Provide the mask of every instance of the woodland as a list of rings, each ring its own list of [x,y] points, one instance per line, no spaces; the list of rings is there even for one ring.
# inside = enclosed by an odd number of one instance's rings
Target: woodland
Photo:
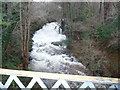
[[[2,68],[10,69],[25,70],[31,70],[27,68],[31,59],[29,55],[32,49],[32,38],[35,32],[36,31],[40,29],[44,25],[47,23],[53,22],[57,22],[61,23],[61,28],[68,39],[64,42],[67,46],[67,52],[76,57],[78,61],[79,62],[80,62],[88,68],[92,76],[101,76],[116,77],[120,77],[119,69],[120,67],[119,63],[120,59],[119,57],[120,53],[119,51],[120,47],[119,43],[120,15],[119,17],[120,9],[120,3],[118,2],[38,2],[1,2],[0,4],[1,8],[0,21],[1,29],[2,29],[0,33],[1,35],[0,39],[1,41],[1,51],[2,64]]]

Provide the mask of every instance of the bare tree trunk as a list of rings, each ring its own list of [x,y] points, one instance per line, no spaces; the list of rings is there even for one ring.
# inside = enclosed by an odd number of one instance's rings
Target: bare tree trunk
[[[21,38],[22,42],[21,47],[22,45],[21,49],[22,53],[22,59],[23,61],[24,62],[24,32],[22,22],[22,10],[21,1],[19,5],[20,7],[20,12],[19,10],[20,14],[20,26]],[[23,65],[25,64],[23,63]]]
[[[62,2],[61,7],[62,5],[62,19],[65,19],[66,17],[66,15],[65,4],[66,6],[65,2]]]
[[[100,2],[99,14],[99,16],[101,16],[102,6],[102,2]]]
[[[104,2],[104,23],[107,24],[108,12],[109,14],[110,3],[108,2]]]
[[[28,53],[29,51],[29,47],[30,33],[30,16],[31,18],[30,9],[30,3],[31,5],[30,1],[27,7],[27,11],[28,9],[26,18],[23,18],[22,15],[22,7],[20,2],[20,29],[21,33],[22,45],[22,53],[23,65],[23,69],[27,69],[28,67],[29,57]]]
[[[25,28],[27,29],[26,32],[27,30],[26,37],[26,48],[25,46],[26,50],[26,63],[25,61],[26,65],[25,67],[27,68],[28,67],[29,57],[28,53],[29,51],[29,46],[30,34],[30,21],[31,23],[30,17],[31,19],[30,6],[31,2],[29,2],[28,7],[28,14],[26,19],[26,23],[27,27]]]

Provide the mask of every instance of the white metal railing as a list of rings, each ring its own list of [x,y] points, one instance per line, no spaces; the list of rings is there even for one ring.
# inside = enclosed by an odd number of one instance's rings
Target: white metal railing
[[[110,90],[108,89],[112,90],[116,89],[120,90],[120,82],[119,84],[120,79],[118,78],[113,78],[103,77],[87,76],[72,75],[62,74],[50,73],[38,72],[28,71],[16,70],[4,69],[0,69],[0,75],[9,75],[9,77],[4,85],[3,85],[1,80],[0,82],[0,87],[1,89],[5,89],[9,88],[9,87],[13,80],[16,82],[21,89],[26,89],[24,88],[31,89],[33,87],[36,82],[41,86],[41,88],[45,89],[45,90],[47,89],[48,90],[47,86],[44,83],[41,79],[48,79],[57,80],[57,82],[52,86],[51,90],[54,89],[60,88],[58,87],[61,85],[65,86],[63,87],[70,90],[72,90],[72,89],[68,83],[68,81],[78,82],[82,82],[84,83],[80,86],[79,86],[78,90],[84,89],[88,87],[94,90],[96,90],[97,87],[96,87],[94,83],[102,84],[106,84],[111,86],[106,89]],[[20,81],[18,77],[20,76],[21,77],[32,77],[32,79],[28,84],[26,88],[21,81]]]

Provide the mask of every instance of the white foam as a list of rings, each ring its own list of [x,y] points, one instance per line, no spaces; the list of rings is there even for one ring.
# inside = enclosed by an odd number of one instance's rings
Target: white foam
[[[66,36],[62,34],[62,29],[61,31],[60,26],[57,22],[53,22],[51,23],[47,23],[47,24],[43,26],[43,28],[35,32],[35,33],[32,39],[33,40],[33,44],[32,48],[33,50],[31,51],[30,55],[32,59],[30,63],[29,68],[31,68],[31,69],[36,71],[53,72],[63,72],[68,70],[70,64],[71,65],[75,65],[80,67],[84,67],[82,68],[85,69],[85,66],[84,66],[80,63],[76,61],[74,57],[71,57],[65,54],[61,53],[65,48],[62,46],[57,45],[59,46],[57,46],[51,43],[54,42],[59,42],[63,40],[66,40]],[[83,75],[85,75],[82,72],[80,73]]]
[[[66,39],[66,36],[61,34],[61,29],[59,28],[59,24],[55,22],[51,22],[53,23],[49,23],[44,26],[43,27],[43,28],[35,32],[35,33],[32,39],[34,41],[33,44],[43,45],[44,44],[48,44],[52,42],[58,42]],[[60,30],[60,34],[59,32]]]

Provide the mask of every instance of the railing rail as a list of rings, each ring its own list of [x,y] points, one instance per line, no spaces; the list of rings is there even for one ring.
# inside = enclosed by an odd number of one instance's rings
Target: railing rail
[[[0,84],[0,87],[1,89],[6,88],[8,88],[13,80],[16,82],[21,89],[23,88],[30,88],[28,89],[32,88],[35,83],[38,82],[38,83],[42,88],[46,88],[47,90],[47,87],[41,79],[46,79],[59,80],[53,85],[52,89],[55,88],[60,88],[58,87],[62,84],[64,87],[65,88],[69,88],[70,90],[70,87],[67,82],[68,81],[80,82],[84,82],[79,88],[79,89],[82,88],[88,88],[86,87],[94,88],[94,90],[95,90],[96,87],[95,86],[93,83],[107,84],[112,85],[108,88],[111,89],[109,88],[114,89],[116,89],[114,88],[120,89],[119,87],[120,83],[119,84],[120,79],[118,78],[114,78],[102,77],[88,76],[72,75],[63,74],[51,73],[40,72],[28,71],[16,70],[4,69],[0,69],[0,75],[8,75],[10,76],[6,82],[5,85],[3,85],[1,80]],[[18,77],[20,76],[23,77],[32,77],[32,79],[28,85],[29,86],[25,87],[19,79]]]

